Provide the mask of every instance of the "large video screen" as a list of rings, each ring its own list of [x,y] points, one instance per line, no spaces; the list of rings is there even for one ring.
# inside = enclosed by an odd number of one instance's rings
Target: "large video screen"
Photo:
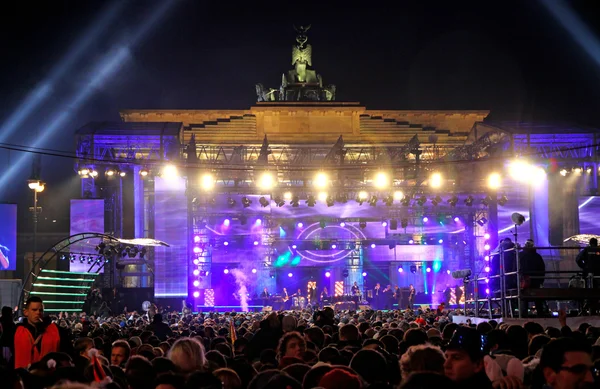
[[[0,204],[0,220],[2,221],[0,224],[0,270],[11,271],[16,270],[16,262],[17,258],[16,245],[16,236],[17,226],[16,222],[17,218],[17,208],[16,204]]]

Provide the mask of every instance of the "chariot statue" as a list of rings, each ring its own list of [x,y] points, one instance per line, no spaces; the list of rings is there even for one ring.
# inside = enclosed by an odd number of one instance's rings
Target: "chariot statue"
[[[282,75],[282,81],[279,90],[264,88],[262,84],[256,84],[256,90],[259,101],[330,101],[335,100],[335,95],[336,89],[335,85],[323,86],[323,82],[321,77],[312,67],[312,46],[306,43],[308,39],[306,34],[311,26],[305,26],[295,27],[297,34],[296,39],[296,43],[292,48],[292,59],[291,63],[294,68],[288,71]]]

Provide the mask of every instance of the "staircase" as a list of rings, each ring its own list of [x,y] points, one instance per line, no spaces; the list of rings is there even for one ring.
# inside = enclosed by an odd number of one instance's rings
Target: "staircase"
[[[360,117],[360,131],[361,135],[381,137],[391,136],[398,142],[408,142],[416,133],[421,142],[432,143],[440,143],[461,144],[465,142],[469,133],[452,133],[447,130],[438,129],[434,127],[424,126],[403,121],[398,121],[392,118],[384,118],[381,116],[374,116],[363,114]],[[436,142],[429,142],[429,137],[435,137]]]
[[[213,121],[204,121],[201,123],[190,123],[184,134],[184,142],[189,141],[189,137],[194,134],[197,140],[204,140],[216,137],[232,137],[236,139],[240,137],[251,137],[257,135],[256,120],[256,116],[251,114],[246,114],[242,116],[231,116],[227,118],[219,118]]]
[[[44,311],[49,312],[82,312],[86,296],[94,283],[98,274],[96,273],[73,272],[56,270],[42,269],[34,280],[29,296],[39,296],[44,302]]]

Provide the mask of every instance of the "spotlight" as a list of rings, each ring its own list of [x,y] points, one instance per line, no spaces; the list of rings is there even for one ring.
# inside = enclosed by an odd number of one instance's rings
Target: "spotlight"
[[[490,256],[486,255],[484,258],[485,261],[489,261],[490,260]]]
[[[458,217],[454,217],[454,222],[459,222],[460,220],[460,218]]]
[[[259,178],[258,183],[259,188],[263,190],[271,190],[275,185],[275,180],[274,175],[268,172],[263,172]]]
[[[429,220],[427,216],[424,216],[422,219],[423,223],[427,223]]]
[[[408,196],[404,196],[406,197],[403,197],[400,201],[403,206],[409,206],[410,204],[410,198]]]
[[[224,246],[228,246],[229,244],[229,242],[228,241],[224,241],[223,244]]]
[[[195,287],[199,287],[200,283],[199,280],[194,280],[193,282],[193,286]]]
[[[310,195],[306,198],[308,199],[304,202],[310,207],[314,207],[316,203],[316,201],[313,195]]]
[[[416,266],[415,265],[411,265],[410,268],[411,273],[415,274],[417,269],[416,270]]]
[[[367,276],[367,272],[362,272],[362,276],[365,277]]]
[[[200,294],[200,292],[198,291],[194,291],[193,293],[193,297],[195,298],[199,298]]]
[[[250,206],[252,202],[248,197],[244,196],[241,200],[243,207],[246,208]]]
[[[478,220],[477,219],[477,224],[478,224],[483,227],[488,221],[485,217],[483,217]]]
[[[225,219],[223,223],[225,226],[229,226],[230,224],[230,219]]]
[[[429,185],[433,188],[440,188],[442,185],[442,175],[439,173],[433,173],[430,178],[429,181]]]
[[[175,165],[169,164],[167,165],[166,165],[162,168],[161,173],[162,178],[166,179],[168,180],[177,178],[178,174],[177,168]]]
[[[487,207],[493,200],[493,199],[490,195],[486,196],[483,200],[482,198],[482,204]]]
[[[347,195],[345,194],[338,194],[337,199],[338,202],[343,204],[347,203],[348,199]]]
[[[278,197],[275,197],[274,201],[278,208],[279,207],[283,207],[285,205],[285,201]]]
[[[399,266],[397,270],[399,273],[403,273],[403,268]]]
[[[296,250],[297,248],[297,244],[296,246],[295,244],[291,246],[293,250]]]
[[[368,193],[365,191],[360,191],[358,195],[357,202],[360,204],[358,205],[362,205],[364,201],[368,199]]]
[[[269,201],[263,196],[262,195],[259,199],[259,203],[261,206],[262,207],[267,207],[269,205]]]
[[[417,201],[417,202],[419,206],[423,206],[427,201],[426,197],[425,196],[421,196]]]
[[[346,223],[342,221],[339,225],[340,225],[340,227],[344,228],[346,225]]]
[[[501,206],[504,206],[508,201],[508,199],[506,195],[504,195],[498,200],[498,204]]]
[[[362,229],[366,228],[367,224],[367,222],[363,220],[360,220],[359,223],[359,227]]]
[[[490,268],[491,267],[487,266],[484,268],[485,272],[490,272]]]
[[[501,178],[500,174],[496,173],[491,173],[488,177],[487,184],[489,189],[495,190],[501,187]]]
[[[303,223],[302,222],[298,222],[296,226],[298,227],[296,228],[303,228]]]
[[[563,168],[564,169],[561,169],[559,173],[560,173],[560,175],[564,177],[565,176],[566,176],[568,172],[567,170]]]
[[[413,244],[414,242],[413,238],[412,240],[411,238],[408,242],[409,244]]]
[[[579,175],[582,174],[583,169],[580,167],[578,167],[574,169],[574,172]]]
[[[234,207],[236,204],[236,200],[231,197],[228,197],[227,203],[229,207]]]
[[[443,244],[443,239],[439,239],[438,242],[439,244]]]
[[[85,167],[81,168],[78,172],[79,175],[86,176],[90,173],[90,169],[88,168]]]
[[[288,277],[290,278],[293,277],[293,273],[289,272],[291,273],[288,273]]]
[[[331,275],[330,271],[326,271],[325,273],[325,277],[329,278]]]
[[[458,201],[458,197],[455,195],[451,196],[447,201],[447,202],[451,207],[455,207],[457,205]]]
[[[259,242],[257,241],[255,241],[253,242],[254,246],[258,246],[259,244]]]
[[[195,276],[198,276],[200,273],[201,272],[197,269],[196,268],[193,272],[194,277]]]
[[[390,182],[389,177],[386,173],[382,172],[378,172],[375,176],[373,182],[374,182],[374,186],[379,189],[383,189],[389,186]]]
[[[96,177],[98,176],[98,172],[95,170],[91,170],[89,173],[90,176],[92,177]]]
[[[429,267],[427,267],[426,270],[427,273],[431,272],[431,268]]]
[[[114,169],[110,168],[106,170],[105,173],[106,176],[111,177],[115,175],[116,173],[116,171]]]
[[[451,274],[451,271],[449,269],[445,272],[449,275]]]
[[[395,191],[393,195],[393,199],[397,201],[399,201],[403,199],[404,197],[404,195],[402,191]]]
[[[408,219],[404,218],[402,219],[401,220],[401,227],[403,228],[407,228],[408,224]]]
[[[331,245],[332,250],[333,249],[336,249],[337,247],[337,246],[335,243]]]
[[[257,273],[257,269],[255,268],[254,268],[251,270],[253,274],[256,274]]]
[[[474,202],[474,200],[473,196],[469,195],[464,201],[465,205],[468,206],[472,206]]]
[[[485,233],[484,235],[484,239],[487,240],[491,239],[490,238],[490,234],[489,233]]]
[[[431,199],[431,201],[434,207],[435,206],[436,206],[443,201],[439,195],[435,196],[437,197]]]
[[[119,173],[118,173],[120,177],[125,177],[127,173],[124,171],[119,171]]]
[[[208,173],[202,175],[200,182],[201,188],[206,191],[212,190],[214,188],[215,184],[215,180],[212,174]]]
[[[139,173],[142,177],[146,177],[149,173],[149,172],[146,168],[142,168],[139,172]]]
[[[298,207],[299,205],[299,197],[297,196],[293,196],[293,198],[292,198],[290,203],[292,206],[293,207]]]
[[[388,225],[387,221],[382,221],[381,223],[382,227],[387,227]]]
[[[322,172],[318,172],[315,176],[313,183],[315,187],[322,189],[327,187],[328,185],[328,178],[326,174]]]
[[[334,205],[335,204],[334,200],[332,196],[328,196],[326,199],[326,203],[328,207],[330,207]]]
[[[369,205],[372,206],[376,206],[378,198],[374,195],[369,199]]]
[[[393,195],[389,195],[384,198],[383,201],[384,202],[386,206],[392,206],[394,200]]]
[[[223,274],[229,274],[229,269],[227,268],[225,268],[223,272],[225,273]]]
[[[373,243],[369,246],[373,249],[377,246],[375,245],[377,244]]]
[[[488,288],[486,288],[485,291],[486,294],[489,294],[490,293],[490,289]]]
[[[203,249],[197,246],[193,248],[193,252],[196,254],[198,254],[202,253]]]
[[[290,201],[291,199],[292,201],[292,193],[290,192],[285,192],[283,196],[284,200]]]

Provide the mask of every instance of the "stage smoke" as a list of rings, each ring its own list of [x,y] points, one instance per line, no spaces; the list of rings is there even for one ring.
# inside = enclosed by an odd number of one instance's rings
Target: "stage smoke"
[[[247,280],[246,276],[244,272],[238,269],[234,269],[229,272],[235,277],[236,283],[238,287],[238,294],[240,298],[240,302],[243,312],[249,312],[247,290],[246,284]]]

